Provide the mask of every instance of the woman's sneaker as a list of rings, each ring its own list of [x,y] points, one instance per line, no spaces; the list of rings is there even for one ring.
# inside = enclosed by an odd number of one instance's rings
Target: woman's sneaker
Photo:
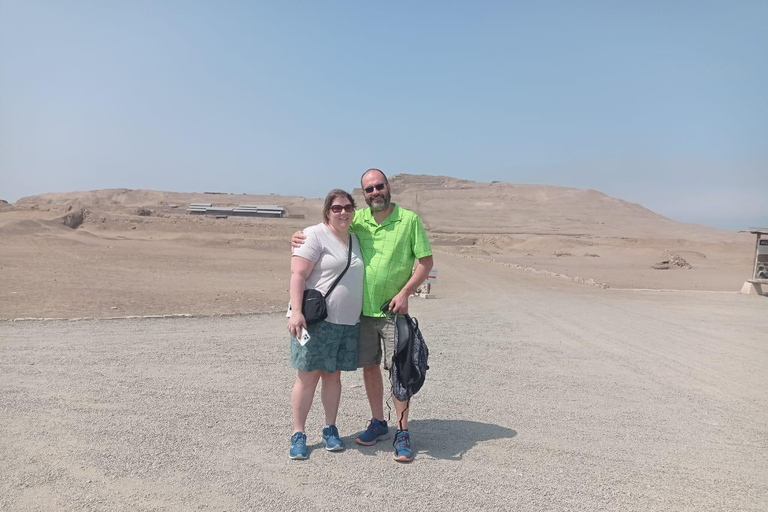
[[[413,459],[413,453],[411,449],[410,438],[409,432],[406,430],[398,430],[393,444],[395,449],[395,453],[394,460],[401,462],[411,462]]]
[[[374,418],[370,421],[366,430],[355,439],[356,443],[366,446],[374,445],[378,440],[386,438],[388,435],[388,427],[386,421],[382,421]]]
[[[308,455],[306,444],[306,434],[302,432],[297,432],[292,435],[291,440],[291,446],[289,454],[289,458],[295,460],[302,460],[307,459]]]
[[[322,437],[328,451],[343,451],[344,449],[343,442],[340,437],[336,425],[331,425],[324,428],[322,432]]]

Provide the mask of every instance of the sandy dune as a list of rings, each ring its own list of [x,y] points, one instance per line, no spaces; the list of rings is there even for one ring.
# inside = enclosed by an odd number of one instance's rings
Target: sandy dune
[[[24,198],[0,212],[0,318],[35,317],[101,317],[137,314],[267,312],[284,307],[287,295],[288,241],[291,232],[320,220],[321,200],[298,197],[195,194],[133,190],[104,190],[90,192],[42,195]],[[738,291],[751,272],[753,244],[751,236],[671,221],[644,208],[593,191],[554,187],[475,183],[443,177],[399,175],[392,178],[393,196],[400,204],[416,209],[422,215],[437,254],[448,253],[539,271],[541,276],[558,274],[614,288],[641,288]],[[265,219],[234,217],[219,219],[186,215],[189,202],[207,202],[222,206],[244,204],[282,204],[293,218]],[[690,269],[653,270],[651,266],[674,254],[681,256],[694,267]],[[85,220],[74,229],[63,224],[76,225],[81,211]]]

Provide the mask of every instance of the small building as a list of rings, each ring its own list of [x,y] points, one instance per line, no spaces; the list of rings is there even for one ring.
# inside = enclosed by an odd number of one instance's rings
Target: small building
[[[241,205],[234,209],[233,214],[236,215],[255,216],[266,217],[274,217],[281,218],[285,216],[285,210],[283,207],[276,205]]]
[[[236,207],[215,207],[210,203],[191,203],[187,209],[189,214],[202,215],[213,215],[219,218],[227,218],[223,216],[245,216],[262,217],[281,218],[286,216],[285,208],[275,205],[240,205]]]

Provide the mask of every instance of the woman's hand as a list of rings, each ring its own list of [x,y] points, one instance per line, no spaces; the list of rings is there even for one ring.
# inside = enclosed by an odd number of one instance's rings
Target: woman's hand
[[[303,294],[306,284],[306,280],[312,272],[315,263],[301,256],[292,256],[291,261],[291,274],[289,286],[289,291],[291,307],[291,313],[288,323],[288,330],[292,336],[298,339],[300,337],[302,329],[307,327],[307,323],[302,311],[302,306]]]
[[[302,328],[306,329],[307,326],[305,318],[303,314],[298,312],[292,311],[288,323],[288,330],[293,337],[298,339],[301,334]]]

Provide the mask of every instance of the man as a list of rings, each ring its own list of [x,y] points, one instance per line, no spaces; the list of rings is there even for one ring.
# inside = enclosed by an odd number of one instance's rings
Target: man
[[[372,415],[368,428],[355,439],[358,444],[369,446],[389,436],[389,429],[383,413],[384,383],[379,365],[383,363],[384,370],[390,369],[394,352],[394,318],[380,310],[388,300],[390,313],[407,314],[409,297],[424,282],[433,266],[431,247],[420,219],[415,213],[392,203],[389,184],[385,175],[380,169],[369,169],[361,176],[361,184],[368,209],[357,210],[349,229],[358,236],[365,267],[365,274],[360,337],[358,347],[358,367],[363,369],[364,384]],[[395,438],[395,461],[410,462],[413,458],[408,427],[408,404],[393,397],[398,423]],[[304,237],[297,233],[293,238],[294,245],[302,243]]]

